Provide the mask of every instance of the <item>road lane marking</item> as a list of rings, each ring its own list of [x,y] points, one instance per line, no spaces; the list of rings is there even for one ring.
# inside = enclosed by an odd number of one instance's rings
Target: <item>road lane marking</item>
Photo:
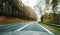
[[[25,28],[31,24],[36,23],[37,24],[49,33],[51,34],[55,34],[53,33],[41,25],[36,22],[32,22],[28,23],[27,25],[25,25],[22,27],[14,31],[17,32],[15,31],[20,31]]]
[[[40,26],[48,32],[48,33],[53,34],[55,33],[53,33],[44,27],[42,25],[38,24]]]
[[[20,31],[25,28],[31,24],[33,23],[32,22],[28,23],[27,25],[25,25],[22,27],[14,31],[17,32],[15,31]]]

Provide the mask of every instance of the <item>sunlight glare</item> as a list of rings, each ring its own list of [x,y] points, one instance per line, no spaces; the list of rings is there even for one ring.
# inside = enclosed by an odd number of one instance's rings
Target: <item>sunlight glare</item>
[[[21,0],[23,3],[24,4],[27,6],[33,7],[37,4],[37,0]]]

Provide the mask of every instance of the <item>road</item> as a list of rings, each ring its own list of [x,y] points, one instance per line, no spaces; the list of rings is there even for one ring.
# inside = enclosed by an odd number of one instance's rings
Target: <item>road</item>
[[[13,23],[4,25],[0,25],[0,32],[7,31],[13,31],[27,24],[29,22],[20,22],[18,23]]]
[[[1,34],[6,35],[4,34],[8,35],[12,34],[12,35],[16,34],[14,35],[37,35],[35,34],[42,35],[54,35],[54,33],[53,33],[47,29],[45,28],[41,25],[36,22],[19,22],[21,23],[10,24],[4,25],[0,25],[0,35],[3,35]],[[2,32],[5,31],[4,33]]]

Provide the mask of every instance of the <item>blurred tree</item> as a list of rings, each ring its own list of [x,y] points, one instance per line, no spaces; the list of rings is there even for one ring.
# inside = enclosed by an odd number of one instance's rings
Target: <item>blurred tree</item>
[[[52,5],[53,17],[52,23],[56,24],[60,24],[60,16],[59,18],[60,14],[58,14],[58,9],[59,9],[58,5],[60,4],[57,3],[60,3],[59,0],[53,0],[52,3]]]

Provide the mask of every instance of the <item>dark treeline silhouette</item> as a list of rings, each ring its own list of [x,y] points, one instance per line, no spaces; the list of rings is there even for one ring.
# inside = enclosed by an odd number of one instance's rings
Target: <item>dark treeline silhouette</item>
[[[13,18],[21,18],[21,19],[27,19],[28,20],[28,19],[32,19],[26,16],[24,13],[19,11],[19,9],[13,3],[8,0],[0,0],[0,16],[13,17]],[[32,20],[33,20],[33,19]]]

